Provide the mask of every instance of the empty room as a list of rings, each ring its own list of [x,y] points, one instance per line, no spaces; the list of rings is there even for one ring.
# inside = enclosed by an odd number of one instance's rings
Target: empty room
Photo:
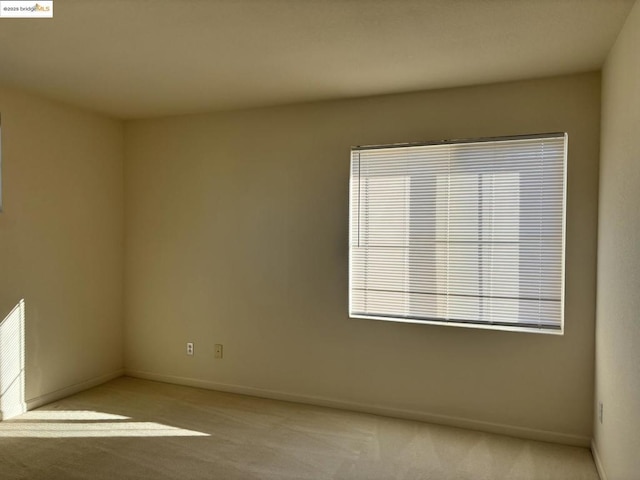
[[[0,480],[113,479],[477,479],[640,480],[640,1],[631,0],[4,0],[0,2]]]

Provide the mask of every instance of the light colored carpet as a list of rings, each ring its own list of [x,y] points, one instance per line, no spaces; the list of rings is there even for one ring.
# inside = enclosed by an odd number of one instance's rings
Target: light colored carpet
[[[122,377],[106,384],[0,423],[0,479],[54,480],[59,479],[217,479],[221,480],[282,479],[435,479],[471,479],[475,480],[528,479],[597,480],[598,476],[589,450],[416,422],[191,388]]]

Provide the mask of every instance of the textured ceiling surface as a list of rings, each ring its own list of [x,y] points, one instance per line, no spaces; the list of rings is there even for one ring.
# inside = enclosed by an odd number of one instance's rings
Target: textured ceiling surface
[[[119,118],[138,118],[451,87],[556,75],[600,69],[624,22],[634,0],[54,0],[54,19],[0,19],[0,85],[16,87]]]

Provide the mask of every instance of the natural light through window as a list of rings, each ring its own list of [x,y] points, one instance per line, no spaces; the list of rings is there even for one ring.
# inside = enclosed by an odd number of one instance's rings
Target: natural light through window
[[[130,420],[130,417],[110,413],[82,410],[44,410],[40,409],[31,411],[22,416],[20,420],[25,420],[32,421],[36,420],[53,421],[62,421],[66,420],[75,421],[88,421],[111,420]]]
[[[26,406],[24,398],[25,392],[25,300],[20,300],[4,318],[0,323],[0,419],[6,419],[26,412]]]
[[[14,437],[19,438],[80,438],[111,437],[202,437],[211,435],[201,432],[167,425],[154,422],[135,421],[125,416],[101,412],[66,410],[68,411],[48,411],[36,410],[25,414],[12,420],[0,424],[0,438]]]
[[[350,312],[351,317],[425,323],[440,323],[487,328],[532,330],[557,333],[563,331],[565,177],[566,173],[566,133],[424,144],[360,147],[352,149],[350,208]]]

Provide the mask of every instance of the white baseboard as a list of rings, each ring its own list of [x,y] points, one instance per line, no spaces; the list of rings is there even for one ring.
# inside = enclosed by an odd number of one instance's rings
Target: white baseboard
[[[364,404],[322,397],[303,395],[244,386],[218,383],[186,377],[174,376],[142,371],[125,369],[125,375],[138,378],[188,386],[266,398],[348,410],[384,416],[413,420],[505,435],[521,438],[585,447],[589,447],[591,438],[583,436],[528,428],[442,415],[375,405]]]
[[[44,405],[61,399],[99,385],[124,375],[124,369],[120,369],[113,372],[86,380],[63,388],[31,399],[26,400],[27,410],[32,410]]]
[[[601,480],[609,480],[606,474],[599,455],[595,441],[592,438],[591,445],[591,450],[595,465],[599,476]]]
[[[11,406],[13,407],[11,408],[0,410],[0,421],[8,419],[22,414],[27,411],[26,403],[19,403],[21,404]]]

